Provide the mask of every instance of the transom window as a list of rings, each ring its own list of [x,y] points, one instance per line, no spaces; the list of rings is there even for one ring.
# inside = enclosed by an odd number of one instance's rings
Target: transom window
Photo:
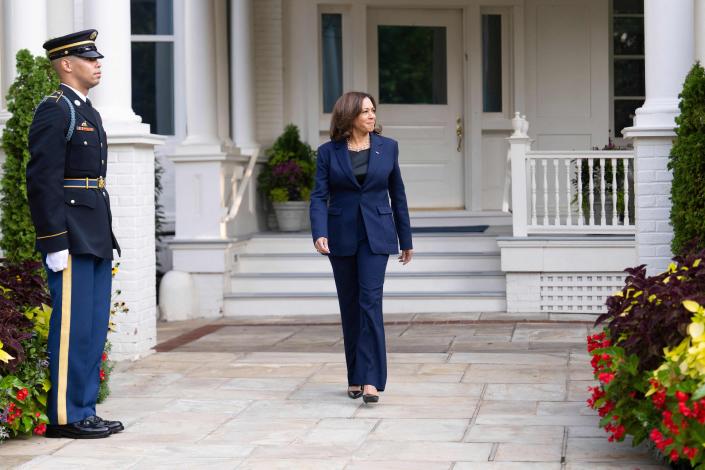
[[[645,99],[644,25],[643,0],[613,0],[612,7],[612,44],[613,124],[615,137],[622,137],[622,129],[632,126],[635,110],[641,106]]]

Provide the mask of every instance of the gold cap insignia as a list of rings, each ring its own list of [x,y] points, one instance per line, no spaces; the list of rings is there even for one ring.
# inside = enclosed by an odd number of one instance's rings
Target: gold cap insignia
[[[97,31],[96,33],[95,31],[91,33],[89,37],[90,40],[95,40],[95,39],[97,36]]]

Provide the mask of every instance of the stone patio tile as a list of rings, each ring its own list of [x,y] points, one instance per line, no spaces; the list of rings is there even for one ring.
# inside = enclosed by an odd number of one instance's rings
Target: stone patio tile
[[[567,442],[566,457],[567,461],[572,462],[597,462],[614,463],[639,464],[643,463],[648,464],[656,463],[643,446],[633,448],[628,440],[616,443],[610,442],[605,437],[597,438],[573,438],[569,437]]]
[[[460,335],[473,335],[475,330],[472,325],[464,325],[449,323],[444,324],[413,324],[408,328],[404,332],[401,336],[403,338],[408,337],[412,337],[415,339],[440,336],[441,337],[452,337]]]
[[[538,402],[537,415],[542,416],[552,415],[553,416],[559,415],[568,416],[597,416],[597,412],[589,408],[585,402],[577,401],[567,401],[563,402]]]
[[[571,366],[569,369],[569,379],[577,381],[580,380],[590,380],[595,381],[592,369],[590,365],[586,363],[586,366],[578,368],[577,366]]]
[[[477,400],[471,400],[465,399],[465,401],[452,406],[445,404],[430,402],[432,404],[403,404],[399,405],[386,403],[383,395],[379,405],[364,405],[360,406],[355,414],[355,418],[408,418],[451,419],[462,418],[469,419],[473,417],[477,404]]]
[[[568,426],[568,434],[569,438],[592,437],[597,437],[606,439],[607,435],[606,431],[595,423],[595,426]]]
[[[232,363],[230,364],[222,364],[218,366],[205,366],[190,370],[185,375],[188,377],[223,377],[230,378],[263,377],[276,378],[307,377],[313,374],[321,366],[318,364],[290,364],[286,365],[274,364],[250,364]]]
[[[457,442],[461,441],[469,423],[469,419],[383,419],[380,423],[370,435],[370,441],[438,441]]]
[[[377,423],[378,419],[346,419],[332,418],[322,420],[309,432],[296,442],[307,445],[338,445],[352,447],[356,447],[363,443]]]
[[[133,468],[142,457],[138,455],[124,455],[102,456],[98,457],[90,455],[78,456],[69,456],[43,455],[32,460],[19,467],[23,470],[28,469],[74,470],[81,468],[94,468],[125,469]]]
[[[306,383],[287,397],[288,400],[324,401],[338,403],[346,400],[350,400],[347,394],[347,384],[339,382],[340,383],[322,383],[312,382]]]
[[[346,400],[342,400],[338,403],[319,403],[311,402],[272,400],[259,400],[255,402],[247,409],[238,416],[246,419],[279,418],[347,418],[352,416],[359,406],[360,401]]]
[[[480,315],[480,319],[483,320],[490,321],[494,320],[505,321],[548,320],[548,313],[519,313],[497,312],[485,312]]]
[[[416,364],[423,363],[443,363],[448,362],[449,354],[445,353],[390,353],[386,356],[391,369],[394,364],[412,363]]]
[[[142,363],[152,364],[162,362],[190,362],[200,364],[204,362],[215,362],[228,363],[237,359],[243,355],[242,353],[218,352],[198,353],[190,352],[171,351],[167,352],[162,352],[148,356],[130,364],[133,365],[138,365]]]
[[[529,444],[509,442],[499,444],[494,460],[496,461],[519,462],[555,462],[560,463],[561,459],[562,444],[562,440],[558,440],[550,444],[537,444],[535,443]]]
[[[179,373],[158,373],[142,374],[129,372],[122,374],[113,374],[110,381],[111,395],[121,397],[134,397],[153,398],[155,393],[169,387],[174,383],[182,379],[183,375]]]
[[[425,397],[452,396],[461,396],[471,398],[480,398],[483,386],[479,384],[432,382],[418,382],[413,387],[413,394]],[[385,396],[396,395],[400,395],[409,396],[411,387],[408,385],[398,384],[389,379],[385,393],[384,391]],[[427,400],[432,404],[432,399]]]
[[[504,401],[496,401],[485,399],[480,404],[479,417],[486,416],[535,416],[537,411],[538,403],[535,401],[526,400]]]
[[[506,425],[500,426],[475,424],[469,428],[463,439],[466,442],[489,442],[504,443],[527,444],[549,444],[562,441],[564,430],[563,426],[518,426]]]
[[[359,449],[352,458],[356,460],[405,460],[429,462],[467,461],[478,462],[486,462],[492,449],[492,444],[478,443],[427,442],[416,441],[412,442],[373,441],[368,443]]]
[[[612,464],[593,462],[568,462],[565,468],[567,470],[669,470],[671,466],[661,465],[655,462],[648,464],[641,463],[637,464],[631,464],[631,465],[622,463]]]
[[[408,393],[409,388],[408,385],[404,384],[407,393],[390,394],[397,387],[389,388],[382,394],[381,400],[384,406],[392,405],[411,406],[425,406],[429,405],[450,407],[463,406],[467,405],[468,401],[468,397],[464,396],[435,396],[430,399],[424,396],[411,394]]]
[[[184,377],[170,383],[168,386],[159,388],[157,392],[151,392],[150,395],[154,397],[171,398],[186,398],[207,396],[209,392],[225,384],[230,379],[224,378],[200,378]]]
[[[66,439],[50,439],[34,437],[22,438],[9,440],[0,445],[0,456],[2,461],[11,456],[36,456],[54,452],[72,442],[72,440]]]
[[[237,359],[237,363],[260,363],[297,364],[312,364],[335,363],[345,363],[345,359],[344,354],[336,353],[316,353],[294,352],[251,352]]]
[[[144,362],[140,361],[129,367],[130,372],[141,374],[160,374],[170,372],[182,374],[187,374],[188,372],[201,367],[200,363],[189,361],[162,361]]]
[[[249,406],[253,400],[224,400],[202,399],[177,399],[172,401],[169,407],[169,411],[181,413],[182,412],[206,412],[221,413],[227,415],[236,415]]]
[[[565,366],[567,363],[567,353],[497,353],[493,352],[489,353],[475,352],[469,353],[453,353],[448,362],[453,363],[484,364],[501,364],[516,365],[523,364],[537,366]]]
[[[286,446],[257,446],[252,453],[250,457],[253,459],[338,459],[348,461],[359,445],[343,445],[339,443],[331,444],[308,444],[296,442]],[[291,468],[299,468],[295,466]]]
[[[352,462],[345,467],[345,470],[369,470],[373,469],[396,470],[450,470],[453,462],[424,462],[402,461],[369,461]]]
[[[287,445],[304,436],[311,431],[318,422],[318,419],[284,419],[274,418],[265,420],[259,419],[247,419],[239,417],[225,423],[203,439],[198,442],[205,445],[231,443],[246,445]]]
[[[453,336],[433,336],[426,338],[418,338],[414,337],[408,338],[396,338],[388,339],[386,343],[387,351],[392,354],[397,353],[411,353],[415,354],[422,353],[447,353],[454,338]]]
[[[568,392],[567,399],[570,401],[581,401],[585,404],[587,399],[592,395],[588,390],[588,387],[596,385],[596,381],[592,380],[569,380],[568,383]]]
[[[561,470],[561,463],[539,462],[488,462],[480,464],[473,462],[457,462],[453,468],[453,470]]]
[[[564,383],[538,383],[522,384],[512,383],[508,384],[504,383],[492,383],[487,385],[483,398],[487,400],[531,400],[554,401],[560,401],[564,399],[566,392]]]
[[[504,365],[500,367],[495,364],[471,364],[468,368],[462,380],[463,383],[565,383],[567,375],[567,369],[562,367],[535,367]]]
[[[492,339],[490,340],[481,338],[473,339],[457,338],[451,346],[451,350],[454,354],[459,353],[482,352],[509,353],[516,353],[529,350],[529,343],[518,343],[508,342],[502,339]]]
[[[242,463],[237,470],[290,470],[294,469],[299,470],[337,470],[345,468],[348,459],[273,459],[249,458]]]
[[[24,464],[37,457],[30,455],[19,455],[15,456],[2,456],[2,463],[5,468],[12,468],[12,469],[21,467]]]
[[[160,411],[152,414],[128,428],[130,432],[139,435],[150,436],[146,439],[152,439],[153,434],[160,437],[171,436],[174,442],[195,442],[216,429],[231,417],[231,415],[217,412],[196,412],[192,411],[175,413],[171,411]]]
[[[477,312],[462,312],[440,313],[433,313],[430,312],[426,313],[422,313],[414,314],[413,319],[415,321],[441,322],[454,321],[474,321],[480,319],[481,313]],[[389,319],[389,314],[385,316]]]
[[[306,380],[303,378],[280,378],[258,377],[251,378],[236,378],[228,379],[218,387],[223,390],[243,390],[256,391],[260,390],[277,391],[294,391]]]
[[[518,323],[512,338],[513,341],[545,342],[560,343],[576,343],[585,344],[587,333],[587,329],[585,325],[564,324],[524,324]]]
[[[158,457],[145,457],[138,462],[135,468],[152,470],[157,469],[172,470],[176,468],[198,469],[221,470],[233,470],[239,468],[244,459],[227,459],[205,458],[186,458],[182,457],[178,458]]]

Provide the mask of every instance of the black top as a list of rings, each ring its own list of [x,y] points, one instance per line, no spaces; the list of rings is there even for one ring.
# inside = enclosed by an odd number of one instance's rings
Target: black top
[[[369,156],[370,148],[364,150],[358,151],[348,150],[350,155],[353,174],[356,178],[359,184],[362,185],[364,182],[367,172],[368,164],[369,160]]]

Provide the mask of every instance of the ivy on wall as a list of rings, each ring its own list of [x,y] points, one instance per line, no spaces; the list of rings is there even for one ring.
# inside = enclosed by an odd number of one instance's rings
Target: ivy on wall
[[[7,122],[2,137],[2,146],[6,156],[3,166],[3,175],[0,181],[0,192],[2,196],[0,203],[0,229],[2,233],[0,240],[0,247],[9,261],[38,260],[38,254],[34,249],[35,234],[28,207],[26,188],[26,167],[30,157],[28,147],[28,134],[35,108],[44,97],[52,93],[58,86],[58,79],[51,66],[49,60],[43,57],[34,57],[27,49],[19,50],[16,56],[17,77],[9,89],[7,97],[7,109],[13,115]]]

